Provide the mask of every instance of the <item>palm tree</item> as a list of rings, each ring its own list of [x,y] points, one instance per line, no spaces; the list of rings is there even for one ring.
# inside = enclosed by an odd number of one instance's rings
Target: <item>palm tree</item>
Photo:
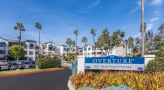
[[[142,30],[142,58],[144,55],[144,0],[141,0],[141,18]]]
[[[129,37],[128,40],[128,48],[129,48],[131,52],[134,51],[132,49],[134,45],[134,38],[133,37]],[[131,54],[130,52],[131,56],[132,56],[132,53]]]
[[[86,37],[82,37],[82,42],[85,43],[85,57],[87,57],[87,47],[86,49],[87,38]]]
[[[71,38],[67,38],[66,43],[69,47],[69,50],[68,50],[70,53],[70,48],[72,44],[72,39]]]
[[[79,33],[77,28],[74,32],[74,33],[76,36],[76,60],[77,58],[77,36]]]
[[[25,29],[22,23],[19,22],[18,21],[14,27],[14,30],[18,30],[20,34],[19,38],[18,36],[19,41],[19,45],[20,47],[21,37],[21,32],[24,31],[25,31]]]
[[[76,43],[73,39],[71,45],[73,49],[74,46],[76,46]],[[73,51],[72,50],[72,52],[73,52]]]
[[[96,31],[93,27],[91,30],[91,34],[93,35],[93,39],[94,47],[94,52],[96,58],[95,48],[96,50],[95,41]]]
[[[38,51],[40,54],[40,49],[39,51],[40,47],[40,30],[42,29],[42,25],[38,22],[34,24],[36,25],[35,26],[39,31],[39,44]]]

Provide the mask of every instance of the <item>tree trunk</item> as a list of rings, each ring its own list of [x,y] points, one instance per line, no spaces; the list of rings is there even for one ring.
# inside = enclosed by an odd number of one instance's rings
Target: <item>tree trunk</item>
[[[21,29],[20,31],[19,42],[19,46],[20,48],[21,36]]]
[[[85,45],[85,57],[87,57],[87,51],[86,42]]]
[[[39,31],[39,44],[38,51],[38,55],[40,52],[40,29]]]
[[[95,35],[93,35],[93,39],[94,47],[94,52],[96,58],[96,53],[95,52],[96,48],[95,43]]]
[[[77,60],[77,34],[76,36],[76,62]]]
[[[144,55],[144,0],[141,0],[141,17],[142,29],[142,58]]]

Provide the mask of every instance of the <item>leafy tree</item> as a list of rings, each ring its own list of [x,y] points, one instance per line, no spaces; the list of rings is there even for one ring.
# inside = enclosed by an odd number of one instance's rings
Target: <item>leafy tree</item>
[[[35,27],[38,29],[39,33],[39,44],[38,51],[40,54],[40,30],[42,29],[42,25],[38,22],[36,24],[35,22]]]
[[[85,52],[85,57],[87,57],[87,47],[86,47],[87,39],[86,37],[82,37],[82,42],[85,43],[85,49],[86,49]]]
[[[152,41],[153,41],[154,35],[153,31],[151,30],[147,30],[149,31],[145,32],[145,47],[146,51],[144,52],[149,53],[151,53],[154,47],[154,45]]]
[[[163,23],[159,26],[158,31],[159,29],[159,34],[162,40],[164,40],[164,23]]]
[[[101,37],[100,38],[100,43],[102,43],[102,47],[101,45],[102,49],[103,49],[108,53],[110,52],[107,52],[111,49],[110,46],[111,45],[110,40],[110,34],[108,30],[108,28],[105,28],[102,33]]]
[[[24,31],[25,31],[25,29],[22,23],[19,22],[18,21],[14,27],[14,30],[18,30],[20,34],[19,38],[18,36],[19,41],[19,45],[21,41],[21,32]]]
[[[92,33],[93,37],[94,49],[95,56],[96,56],[95,49],[96,49],[95,42],[96,31],[93,27],[91,30],[91,35]]]
[[[24,57],[25,53],[24,52],[24,46],[20,46],[22,45],[18,46],[20,45],[15,45],[11,46],[9,51],[10,53],[10,55],[11,57],[16,59],[17,60],[17,64],[19,59]]]
[[[125,32],[120,30],[116,30],[118,31],[113,32],[112,39],[114,43],[113,42],[114,46],[118,46],[121,42],[124,36],[125,36]]]
[[[101,47],[101,56],[103,53],[103,47],[105,42],[104,41],[103,36],[99,36],[101,37],[98,37],[98,41],[96,43],[96,47],[97,45],[100,49]]]

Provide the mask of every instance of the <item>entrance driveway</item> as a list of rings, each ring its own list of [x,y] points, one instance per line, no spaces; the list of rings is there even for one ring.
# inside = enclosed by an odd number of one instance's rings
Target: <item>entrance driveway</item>
[[[11,77],[6,77],[0,78],[0,90],[68,90],[67,84],[68,82],[69,77],[71,74],[71,70],[67,68],[63,69],[65,70],[56,71],[52,72],[40,73],[28,75],[24,75]]]

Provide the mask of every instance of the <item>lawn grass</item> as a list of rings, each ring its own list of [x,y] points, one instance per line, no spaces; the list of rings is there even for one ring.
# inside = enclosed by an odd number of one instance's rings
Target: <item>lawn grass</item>
[[[2,71],[0,71],[0,76],[6,75],[9,74],[14,74],[23,73],[27,73],[30,72],[28,73],[33,72],[38,72],[45,71],[49,71],[62,70],[64,68],[49,68],[47,69],[28,69],[16,70]]]

